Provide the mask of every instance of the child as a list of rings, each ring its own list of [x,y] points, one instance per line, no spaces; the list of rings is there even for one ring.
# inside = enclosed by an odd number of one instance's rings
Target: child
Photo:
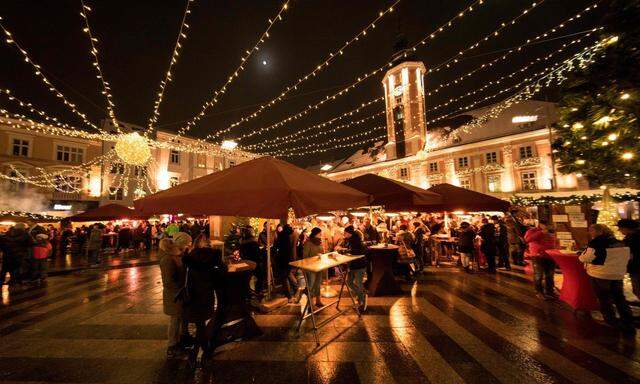
[[[45,282],[47,275],[47,259],[50,255],[52,250],[52,245],[48,240],[49,236],[46,234],[39,234],[35,236],[35,242],[33,248],[33,257],[34,261],[33,270],[33,276],[34,282]]]

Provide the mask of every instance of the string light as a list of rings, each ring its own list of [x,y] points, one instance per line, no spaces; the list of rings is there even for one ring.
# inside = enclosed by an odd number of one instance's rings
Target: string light
[[[77,116],[88,126],[98,131],[103,132],[100,128],[90,121],[88,120],[87,115],[77,110],[76,105],[68,100],[49,80],[44,74],[40,65],[35,63],[31,58],[26,50],[21,47],[17,42],[10,31],[6,27],[3,23],[3,18],[0,16],[0,26],[6,37],[4,41],[10,46],[15,47],[17,51],[21,54],[25,62],[31,65],[34,71],[35,76],[43,82],[48,91],[54,95],[72,112]]]
[[[115,106],[111,92],[110,84],[105,79],[98,58],[98,50],[96,46],[99,40],[93,36],[89,25],[88,14],[91,10],[90,6],[85,5],[84,0],[80,0],[82,8],[80,14],[83,20],[85,26],[82,31],[86,33],[89,39],[91,49],[90,52],[93,58],[92,66],[93,66],[97,73],[97,77],[101,82],[103,90],[101,92],[105,97],[107,105],[107,111],[113,125],[119,133],[121,132],[119,124],[114,111]]]
[[[45,214],[41,214],[28,212],[8,210],[2,210],[0,213],[0,217],[4,220],[11,218],[24,219],[37,222],[56,222],[61,220],[64,218]]]
[[[634,158],[634,154],[631,152],[626,152],[621,155],[622,159],[626,160],[630,160]]]
[[[385,134],[355,142],[349,143],[339,144],[332,146],[328,148],[318,148],[314,149],[288,153],[285,155],[281,155],[279,156],[290,157],[305,156],[310,154],[321,153],[334,150],[336,149],[353,147],[363,145],[370,142],[374,142],[378,140],[384,139],[387,137],[386,132]]]
[[[190,7],[196,0],[187,0],[187,4],[184,12],[176,41],[164,79],[160,83],[157,98],[154,103],[154,109],[152,115],[149,119],[148,124],[148,129],[149,131],[153,130],[154,126],[158,121],[160,115],[159,111],[160,105],[163,100],[165,90],[168,84],[173,81],[172,70],[174,66],[178,61],[180,49],[182,48],[183,41],[187,39],[187,31],[189,28],[189,24],[187,24],[188,15],[191,13]]]
[[[196,124],[206,113],[207,109],[215,105],[226,92],[228,88],[234,80],[245,68],[246,61],[250,58],[253,53],[258,51],[260,47],[269,36],[269,32],[275,23],[282,20],[282,14],[288,9],[289,1],[286,1],[274,18],[268,20],[268,26],[251,49],[245,51],[245,54],[240,58],[240,63],[233,72],[227,79],[223,86],[217,90],[215,90],[208,100],[202,106],[200,112],[187,122],[187,124],[178,130],[178,136],[183,135]]]
[[[395,60],[391,60],[390,62],[370,72],[359,77],[351,84],[335,94],[326,96],[323,100],[315,104],[311,105],[307,108],[276,123],[266,127],[260,128],[250,133],[240,136],[237,140],[242,140],[256,135],[265,133],[282,126],[289,122],[304,116],[308,114],[311,110],[315,110],[327,102],[347,93],[365,80],[389,67],[392,67]],[[415,51],[419,45],[427,45],[427,41],[434,38],[452,26],[454,21],[459,18],[472,11],[474,6],[483,4],[483,1],[476,1],[433,32],[408,49],[408,50]],[[512,20],[514,22],[502,23],[495,31],[499,31],[503,29],[508,25],[512,25],[525,14],[530,10],[541,4],[544,0],[537,3],[535,2]],[[476,43],[479,44],[500,34],[493,33],[488,35]],[[403,55],[406,57],[407,53]]]
[[[490,68],[500,61],[504,60],[513,53],[517,52],[521,52],[523,48],[531,45],[535,42],[547,37],[552,34],[566,27],[566,25],[582,17],[585,13],[597,8],[597,3],[594,3],[571,17],[565,20],[556,26],[531,39],[527,39],[526,42],[514,48],[509,49],[506,53],[487,63],[484,63],[478,67],[459,77],[448,82],[439,84],[435,89],[427,93],[427,96],[435,95],[443,89],[453,85],[455,85],[479,71],[486,68]]]
[[[386,125],[381,125],[374,127],[358,133],[343,137],[335,137],[324,142],[316,143],[312,143],[282,150],[268,151],[262,153],[266,155],[279,156],[288,156],[288,154],[301,152],[308,153],[314,153],[309,151],[309,149],[316,148],[322,146],[326,146],[338,142],[347,142],[353,139],[362,137],[367,136],[377,131],[385,129],[386,131]]]
[[[141,166],[147,164],[152,155],[147,140],[136,132],[131,132],[133,133],[121,135],[115,145],[115,150],[119,158],[127,164]]]
[[[337,121],[337,117],[326,122],[320,123],[300,130],[291,135],[285,136],[285,138],[277,142],[266,142],[244,147],[248,150],[257,150],[265,148],[270,148],[279,147],[286,144],[297,142],[303,140],[309,140],[316,137],[334,133],[340,130],[364,123],[365,122],[378,116],[385,114],[384,110],[358,120],[348,122],[331,128],[320,130],[314,134],[304,135],[303,134],[309,131],[331,125],[332,122]],[[358,108],[338,117],[349,116],[357,112],[362,108]]]
[[[354,43],[367,35],[367,31],[375,29],[377,23],[387,14],[393,12],[394,9],[401,0],[396,0],[392,5],[383,11],[380,11],[377,18],[376,18],[350,39],[345,42],[341,47],[328,54],[322,62],[314,66],[312,71],[298,78],[295,82],[284,88],[278,96],[259,106],[257,110],[250,114],[241,118],[237,121],[231,124],[225,129],[209,135],[205,139],[214,139],[236,127],[250,120],[255,118],[266,109],[283,100],[286,95],[291,91],[295,90],[305,81],[314,77],[325,68],[330,65],[333,59],[343,55],[345,50]]]

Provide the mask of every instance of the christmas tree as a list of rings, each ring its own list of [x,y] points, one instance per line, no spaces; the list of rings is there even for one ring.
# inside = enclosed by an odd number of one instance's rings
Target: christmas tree
[[[558,109],[558,122],[555,127],[556,137],[553,144],[555,156],[559,163],[559,170],[563,173],[575,173],[579,176],[587,177],[592,183],[603,185],[624,185],[637,183],[640,172],[640,121],[640,70],[640,0],[611,0],[604,5],[608,7],[604,22],[605,28],[602,38],[606,46],[597,60],[588,67],[573,73],[563,85],[561,92],[562,97]]]
[[[598,224],[603,224],[610,228],[613,231],[616,238],[621,239],[624,237],[618,230],[617,223],[620,218],[617,208],[617,204],[613,202],[608,188],[605,188],[603,192],[603,198],[601,202],[601,207],[598,212],[597,221]]]

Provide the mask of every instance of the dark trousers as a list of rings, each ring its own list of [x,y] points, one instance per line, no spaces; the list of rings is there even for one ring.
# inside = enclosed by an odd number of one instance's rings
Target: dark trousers
[[[34,259],[33,261],[32,276],[33,279],[46,279],[47,277],[48,261],[47,259]]]
[[[509,252],[509,245],[507,244],[503,244],[505,245],[500,245],[498,248],[499,261],[499,265],[505,268],[510,269]]]
[[[493,246],[483,246],[485,247],[481,247],[481,250],[485,256],[487,263],[487,270],[490,272],[495,272],[496,270],[496,263],[495,258],[497,249]]]
[[[554,292],[554,283],[555,263],[552,259],[543,257],[534,257],[531,259],[534,272],[534,284],[536,291],[540,293],[553,294]],[[544,285],[542,284],[544,279]]]
[[[633,327],[633,318],[632,313],[623,293],[623,280],[608,280],[590,277],[591,284],[600,303],[600,310],[606,322],[613,325],[617,322],[615,312],[613,307],[614,303],[619,313],[622,325],[629,327]]]

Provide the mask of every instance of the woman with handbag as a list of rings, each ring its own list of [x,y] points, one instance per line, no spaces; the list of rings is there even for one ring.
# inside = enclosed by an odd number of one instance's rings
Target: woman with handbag
[[[165,314],[170,316],[168,331],[168,340],[167,357],[171,359],[179,357],[183,352],[180,343],[182,336],[188,335],[187,325],[184,320],[180,295],[185,283],[185,272],[181,257],[191,244],[191,237],[185,233],[176,233],[173,239],[166,238],[161,240],[159,246],[159,264],[161,272],[163,291],[163,310]]]

